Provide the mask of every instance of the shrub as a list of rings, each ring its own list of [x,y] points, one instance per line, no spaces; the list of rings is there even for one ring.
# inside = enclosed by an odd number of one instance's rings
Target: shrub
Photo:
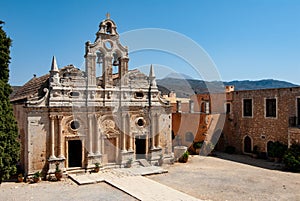
[[[268,154],[269,157],[282,158],[287,150],[287,145],[284,144],[278,141],[275,142],[269,147]]]
[[[293,144],[286,152],[286,153],[283,158],[283,161],[285,165],[285,168],[290,171],[295,172],[300,172],[300,144]]]
[[[201,142],[194,142],[193,147],[194,149],[201,148],[203,144],[204,141],[199,141]]]

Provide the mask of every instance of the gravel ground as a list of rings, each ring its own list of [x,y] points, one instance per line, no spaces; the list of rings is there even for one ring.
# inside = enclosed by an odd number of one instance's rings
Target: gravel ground
[[[166,165],[164,168],[168,169],[169,173],[150,176],[146,177],[203,200],[208,200],[221,201],[228,200],[232,201],[255,200],[263,201],[266,200],[277,200],[300,201],[300,174],[294,173],[290,173],[277,170],[280,165],[262,160],[254,159],[245,156],[235,155],[217,154],[221,158],[210,157],[191,156],[187,164],[177,163],[171,166]],[[44,201],[45,200],[70,201],[68,200],[76,201],[87,200],[91,201],[102,200],[100,201],[137,200],[127,194],[105,183],[79,186],[67,178],[63,181],[59,182],[51,182],[43,181],[37,184],[6,182],[2,183],[0,190],[0,200]],[[250,165],[239,163],[234,161],[247,161]]]
[[[188,163],[184,164],[180,163],[176,163],[172,166],[167,166],[164,168],[168,169],[169,173],[161,175],[157,175],[147,176],[151,179],[201,199],[218,201],[231,200],[229,201],[257,200],[261,201],[268,200],[277,200],[300,201],[300,173],[290,173],[272,169],[278,169],[278,164],[262,160],[249,158],[248,156],[222,154],[222,158],[246,160],[254,164],[267,167],[266,168],[262,168],[222,159],[214,157],[208,157],[194,156],[190,157]]]

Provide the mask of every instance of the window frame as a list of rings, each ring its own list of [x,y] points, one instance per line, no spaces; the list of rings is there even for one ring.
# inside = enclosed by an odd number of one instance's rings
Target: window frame
[[[278,102],[277,97],[271,97],[269,98],[265,98],[264,103],[265,103],[264,106],[265,106],[264,109],[265,118],[267,118],[276,119],[278,115]],[[271,111],[271,114],[268,114],[269,112],[268,107],[269,109],[268,104],[267,100],[268,102],[268,100],[275,100],[275,109],[275,116],[272,116],[273,111],[272,113]],[[270,107],[273,107],[274,105],[272,106]]]
[[[253,118],[253,107],[254,109],[253,102],[253,98],[243,98],[242,101],[242,114],[243,118]],[[251,115],[245,115],[245,100],[251,100]]]

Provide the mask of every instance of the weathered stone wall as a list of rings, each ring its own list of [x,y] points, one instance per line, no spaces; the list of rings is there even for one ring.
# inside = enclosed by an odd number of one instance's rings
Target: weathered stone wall
[[[33,110],[28,113],[27,129],[27,137],[26,141],[28,148],[27,147],[28,161],[28,167],[27,172],[30,174],[36,172],[34,171],[39,171],[46,168],[45,166],[50,155],[49,154],[49,141],[49,116],[47,111],[39,110]]]
[[[25,158],[25,144],[26,142],[27,120],[24,106],[21,102],[20,104],[16,103],[17,104],[13,104],[13,110],[15,118],[16,118],[18,129],[20,144],[20,152],[21,150],[20,157],[20,163],[21,167],[23,167],[27,166],[27,162],[28,162]]]
[[[289,117],[296,116],[297,107],[296,106],[296,98],[300,96],[300,88],[282,88],[280,89],[250,90],[248,91],[236,91],[232,92],[232,100],[228,97],[227,101],[231,103],[231,113],[227,115],[226,122],[223,131],[226,145],[231,145],[235,147],[238,152],[243,152],[244,140],[245,136],[249,136],[252,140],[252,148],[257,145],[259,147],[259,151],[263,152],[267,152],[267,141],[280,141],[285,144],[288,144]],[[276,117],[266,117],[265,113],[266,101],[267,98],[276,98],[277,109],[277,113]],[[252,99],[252,117],[243,117],[243,99]]]

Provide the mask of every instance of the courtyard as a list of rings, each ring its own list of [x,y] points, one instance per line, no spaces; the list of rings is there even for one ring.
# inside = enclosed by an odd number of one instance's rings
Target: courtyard
[[[192,196],[201,200],[212,200],[216,201],[233,200],[300,200],[300,194],[299,190],[300,184],[300,174],[280,171],[277,164],[257,159],[252,159],[247,156],[235,155],[229,155],[221,153],[217,153],[218,157],[212,157],[190,156],[188,163],[176,163],[173,165],[164,165],[163,168],[169,171],[168,173],[151,175],[146,177],[147,178]],[[96,184],[84,185],[77,185],[68,178],[60,182],[53,182],[43,181],[37,184],[33,184],[9,182],[5,182],[1,185],[0,192],[1,200],[137,200],[137,199],[118,189],[106,183],[102,182]],[[248,161],[248,164],[237,162],[243,160]],[[147,190],[147,185],[139,187]],[[161,192],[154,192],[158,194]]]

